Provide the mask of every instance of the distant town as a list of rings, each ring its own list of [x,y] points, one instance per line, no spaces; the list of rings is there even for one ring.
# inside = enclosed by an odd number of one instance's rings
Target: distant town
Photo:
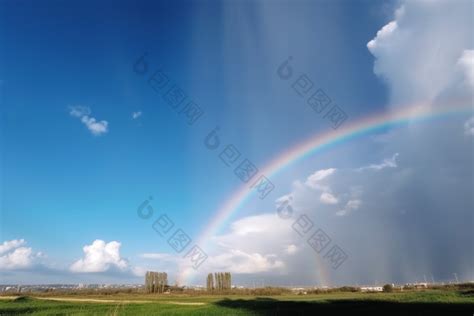
[[[68,292],[80,290],[97,290],[98,292],[104,290],[132,291],[141,290],[145,290],[145,284],[87,284],[79,283],[77,284],[39,284],[33,285],[21,284],[6,284],[0,285],[0,294],[17,293],[27,293]],[[294,293],[299,294],[306,294],[312,291],[328,291],[336,289],[344,289],[363,292],[383,292],[383,285],[366,285],[362,286],[344,286],[340,287],[318,286],[279,286],[279,288],[284,288],[290,290]],[[405,289],[424,289],[439,286],[452,285],[461,284],[454,282],[441,282],[437,283],[417,282],[398,285],[392,283],[393,290],[403,291]],[[205,291],[207,287],[200,285],[193,285],[189,286],[177,286],[169,287],[165,294],[173,292],[180,292],[184,290]],[[236,285],[232,285],[231,289],[253,289],[259,287]],[[474,281],[464,282],[474,284]]]

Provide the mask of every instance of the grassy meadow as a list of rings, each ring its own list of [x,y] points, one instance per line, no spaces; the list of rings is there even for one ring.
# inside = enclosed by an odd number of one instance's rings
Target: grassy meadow
[[[347,292],[301,295],[288,294],[263,296],[243,295],[192,295],[188,294],[170,295],[162,295],[138,293],[118,293],[106,295],[96,294],[76,294],[56,295],[52,293],[27,296],[5,296],[0,298],[0,315],[325,315],[332,313],[375,315],[472,315],[474,311],[474,293],[472,289],[467,290],[441,289],[424,290],[387,293],[373,293]]]

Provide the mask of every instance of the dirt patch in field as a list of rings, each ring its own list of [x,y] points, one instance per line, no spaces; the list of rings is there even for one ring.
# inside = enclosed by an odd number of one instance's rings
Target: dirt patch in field
[[[72,302],[79,302],[102,303],[122,303],[127,304],[131,303],[131,304],[135,303],[136,304],[149,303],[168,304],[190,306],[200,306],[205,305],[208,303],[200,302],[190,302],[168,301],[158,301],[136,300],[128,300],[106,299],[80,298],[60,297],[33,297],[34,299],[43,300],[57,301]],[[15,300],[19,298],[19,296],[0,296],[0,300]]]
[[[0,300],[14,300],[18,298],[20,296],[0,296]]]
[[[203,302],[190,302],[168,301],[158,301],[136,300],[128,300],[106,299],[80,298],[58,297],[35,297],[35,299],[44,300],[60,301],[71,302],[80,302],[103,303],[122,303],[126,304],[133,303],[137,304],[146,303],[171,304],[176,305],[201,306],[207,304]],[[14,299],[17,297],[9,297],[9,299]]]
[[[44,300],[60,301],[73,302],[84,302],[105,303],[153,303],[153,301],[133,300],[115,300],[103,299],[81,298],[74,298],[54,297],[35,297],[35,299]]]
[[[207,303],[201,302],[183,302],[167,301],[169,302],[164,302],[162,303],[169,304],[182,305],[186,305],[199,306],[204,305]]]

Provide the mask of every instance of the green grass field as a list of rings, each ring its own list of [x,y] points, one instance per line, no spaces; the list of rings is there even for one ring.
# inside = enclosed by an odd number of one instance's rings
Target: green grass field
[[[346,315],[360,314],[369,315],[474,315],[474,294],[472,290],[467,291],[443,290],[427,290],[410,292],[392,293],[341,293],[306,295],[252,296],[240,296],[236,295],[222,296],[155,295],[139,294],[129,294],[73,296],[62,296],[12,297],[0,299],[0,315],[326,315],[330,313],[342,313]],[[101,300],[94,302],[78,300]],[[52,298],[62,301],[48,300]]]

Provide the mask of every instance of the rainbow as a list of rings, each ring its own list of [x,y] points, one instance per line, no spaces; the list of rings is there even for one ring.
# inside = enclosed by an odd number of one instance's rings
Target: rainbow
[[[261,170],[261,174],[265,175],[269,179],[293,164],[330,147],[349,141],[361,136],[369,134],[389,128],[393,128],[406,125],[410,123],[426,121],[438,118],[455,115],[473,113],[472,100],[459,100],[455,102],[449,102],[450,107],[444,107],[434,108],[427,104],[418,104],[404,107],[400,110],[393,112],[386,112],[380,113],[355,121],[351,124],[344,124],[338,129],[315,135],[284,152],[271,161]],[[204,230],[198,239],[197,244],[203,247],[210,238],[217,233],[222,226],[244,205],[247,200],[255,194],[255,190],[250,188],[249,184],[241,186],[235,193],[230,196],[218,210],[212,220]],[[184,284],[192,272],[192,268],[184,269],[181,267],[177,279],[180,284]],[[322,265],[318,265],[318,269],[322,269]],[[317,273],[324,274],[324,270]],[[320,275],[320,279],[325,279],[324,277]]]

